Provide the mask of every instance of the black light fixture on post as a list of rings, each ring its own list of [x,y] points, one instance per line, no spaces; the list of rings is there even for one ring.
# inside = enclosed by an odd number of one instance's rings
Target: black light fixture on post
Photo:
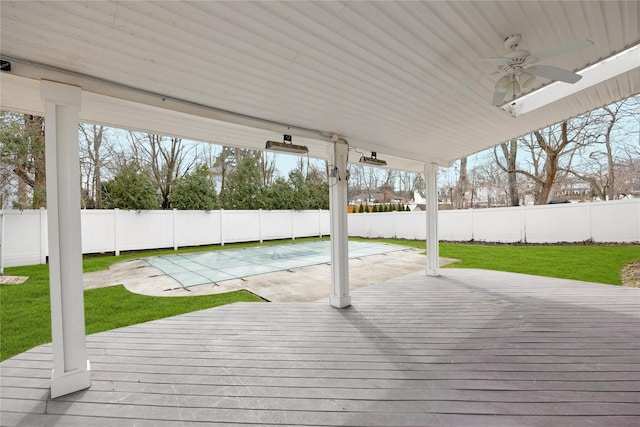
[[[375,166],[386,166],[387,164],[388,163],[384,160],[380,159],[377,158],[377,153],[375,152],[371,152],[371,157],[361,156],[360,160],[359,161],[360,163],[367,164]]]
[[[283,142],[272,141],[270,140],[266,142],[265,148],[266,150],[282,152],[294,154],[308,154],[309,151],[307,146],[292,144],[292,136],[284,134],[283,137]]]

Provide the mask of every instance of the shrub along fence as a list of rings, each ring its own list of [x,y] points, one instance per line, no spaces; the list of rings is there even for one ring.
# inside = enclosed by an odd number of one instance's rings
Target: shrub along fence
[[[296,238],[328,235],[330,231],[330,216],[327,210],[228,211],[222,210],[208,211],[125,211],[117,210],[82,210],[82,253],[104,253],[147,249],[180,247]],[[620,201],[465,210],[439,211],[439,240],[464,241],[550,243],[593,241],[623,243],[640,242],[640,199]],[[4,267],[45,263],[48,254],[46,209],[17,211],[0,211],[0,268]],[[422,212],[395,212],[384,213],[356,213],[348,215],[349,236],[357,237],[426,240],[426,214]]]

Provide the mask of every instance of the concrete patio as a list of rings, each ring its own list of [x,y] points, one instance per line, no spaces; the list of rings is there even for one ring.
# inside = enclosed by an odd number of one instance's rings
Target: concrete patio
[[[480,270],[444,269],[441,277],[426,277],[422,271],[351,292],[353,307],[341,310],[330,307],[326,299],[312,303],[239,303],[87,336],[88,355],[91,362],[91,389],[49,400],[52,360],[50,345],[40,346],[1,363],[1,425],[118,426],[214,425],[356,425],[377,426],[414,425],[505,426],[636,426],[640,424],[640,289]]]

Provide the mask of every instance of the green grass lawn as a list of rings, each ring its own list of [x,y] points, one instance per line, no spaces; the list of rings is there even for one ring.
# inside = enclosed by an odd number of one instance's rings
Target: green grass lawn
[[[502,271],[569,279],[617,285],[621,285],[621,271],[624,266],[640,259],[640,245],[498,245],[439,243],[440,257],[454,258],[461,260],[444,268],[473,268]],[[388,239],[376,239],[376,241],[398,244],[424,249],[426,244],[422,241],[408,241]]]
[[[440,256],[461,259],[458,263],[448,265],[454,268],[476,268],[520,273],[577,280],[617,285],[622,285],[621,270],[628,264],[640,260],[640,245],[585,245],[519,246],[447,244],[440,245]]]
[[[627,264],[640,259],[640,245],[614,245],[520,246],[440,243],[440,256],[462,260],[446,267],[453,268],[479,268],[621,285],[621,269]],[[88,334],[240,301],[260,301],[255,295],[241,291],[216,295],[180,297],[150,297],[131,293],[121,286],[85,290],[85,312],[86,330]],[[48,271],[46,264],[34,266],[7,268],[4,274],[30,277],[24,284],[0,286],[0,361],[39,345],[51,341]],[[131,259],[167,254],[176,254],[174,250],[155,250],[157,251],[129,252],[117,257],[111,255],[85,256],[83,263],[84,272],[103,270],[113,263]],[[180,249],[177,253],[186,253],[257,246],[255,243]],[[387,239],[353,239],[357,240],[385,242],[425,249],[425,242]],[[273,241],[261,244],[270,245],[287,243],[292,241]],[[309,241],[321,239],[297,239],[296,242]]]

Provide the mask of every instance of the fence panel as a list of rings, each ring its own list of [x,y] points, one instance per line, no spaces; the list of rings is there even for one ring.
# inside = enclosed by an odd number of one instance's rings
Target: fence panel
[[[256,241],[260,240],[260,211],[257,210],[253,211],[247,210],[229,211],[222,211],[221,227],[222,233],[222,243],[229,243]]]
[[[347,219],[348,228],[348,232],[349,236],[365,237],[365,223],[364,218],[360,218],[367,214],[361,213],[354,213],[352,214],[348,214]]]
[[[477,241],[496,242],[511,243],[524,241],[524,233],[522,225],[522,209],[518,208],[493,208],[487,209],[473,210],[471,215],[472,221],[473,239]]]
[[[426,240],[426,214],[423,212],[395,212],[395,221],[396,237],[401,239],[416,240]]]
[[[385,212],[383,213],[372,213],[356,214],[365,218],[365,229],[366,237],[375,238],[394,238],[396,233],[394,220],[392,212]]]
[[[302,211],[293,211],[293,235],[296,237],[300,237],[317,236],[321,235],[321,227],[320,210],[304,210]]]
[[[640,241],[640,203],[637,203],[633,200],[623,200],[603,203],[595,203],[589,204],[591,211],[591,236],[594,241],[605,242],[621,242]]]
[[[172,211],[162,211],[158,210],[141,212],[137,211],[124,211],[120,210],[117,215],[116,233],[117,249],[122,251],[173,247],[173,215]]]
[[[579,204],[568,204],[546,205],[526,207],[525,212],[525,234],[527,243],[581,242],[590,239],[590,226],[588,216],[588,207],[592,204],[581,203]]]
[[[42,230],[42,224],[46,225],[46,211],[42,210],[25,210],[21,211],[14,210],[10,211],[3,211],[4,221],[4,226],[2,240],[4,256],[2,266],[15,266],[37,264],[45,261],[47,254],[42,252],[46,246],[46,228]]]
[[[473,222],[473,212],[465,210],[451,210],[449,211],[439,211],[438,218],[438,238],[447,241],[468,241],[472,240],[474,235]],[[422,213],[423,216],[427,214]]]
[[[291,211],[277,210],[263,210],[261,213],[261,230],[259,230],[260,236],[262,240],[271,240],[292,238],[293,234],[293,224]],[[258,240],[257,238],[253,240]]]
[[[97,253],[112,252],[116,250],[116,216],[119,211],[109,210],[83,210],[81,217],[82,243],[83,253]]]
[[[212,211],[175,211],[175,232],[176,246],[192,246],[220,244],[221,240],[220,225],[220,210]]]
[[[327,210],[322,210],[321,212],[320,223],[321,234],[324,236],[329,236],[330,234],[330,212]]]

